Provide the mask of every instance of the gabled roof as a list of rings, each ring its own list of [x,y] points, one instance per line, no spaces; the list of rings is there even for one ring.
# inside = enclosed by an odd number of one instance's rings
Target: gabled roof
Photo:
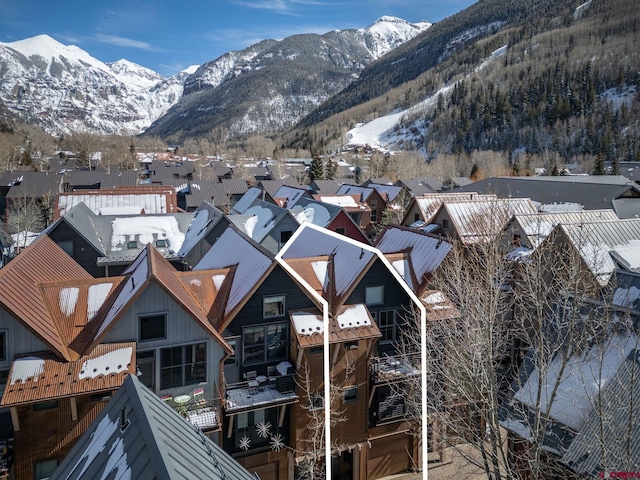
[[[329,303],[331,313],[335,314],[338,308],[343,305],[346,300],[358,283],[378,257],[379,251],[373,250],[368,246],[343,236],[317,228],[312,224],[305,223],[299,228],[298,233],[285,246],[280,253],[280,257],[310,285],[322,285],[322,295]]]
[[[583,209],[589,210],[615,208],[612,200],[622,197],[634,197],[640,199],[640,188],[624,176],[575,176],[513,177],[497,177],[479,181],[465,187],[455,189],[454,192],[477,192],[494,194],[501,198],[518,197],[530,198],[542,205],[541,210],[560,205],[574,205],[576,210]]]
[[[7,198],[40,197],[44,195],[56,195],[60,190],[61,176],[52,172],[39,172],[31,170],[27,171],[7,171],[0,178],[0,186],[11,186],[6,196]]]
[[[245,193],[249,188],[247,181],[241,178],[235,178],[227,179],[223,178],[220,181],[226,193],[230,195],[241,195]]]
[[[256,480],[253,476],[230,456],[143,385],[134,375],[129,375],[116,393],[53,474],[51,480],[58,480],[112,478],[129,478],[139,480],[167,479]]]
[[[239,215],[228,215],[227,218],[237,227],[258,243],[262,242],[269,233],[286,217],[291,215],[287,209],[271,203],[260,200],[255,200],[250,207],[244,210],[243,214]]]
[[[257,187],[250,187],[247,191],[237,203],[232,207],[231,212],[233,214],[242,214],[248,208],[252,205],[254,201],[262,197],[264,190]]]
[[[101,322],[94,339],[94,344],[99,343],[106,333],[119,319],[128,306],[132,304],[152,281],[159,286],[214,338],[230,353],[230,348],[222,338],[207,316],[208,312],[199,301],[201,299],[191,293],[196,285],[183,282],[179,274],[163,256],[154,248],[149,243],[135,260],[123,273],[125,278],[117,295]],[[216,283],[219,275],[225,276],[222,271],[211,272],[209,281],[215,285],[215,293],[221,288]],[[220,285],[225,281],[221,278]],[[199,281],[204,281],[204,275]]]
[[[444,209],[450,218],[457,235],[462,242],[467,244],[488,241],[495,237],[504,227],[514,214],[536,213],[537,209],[529,199],[512,198],[510,199],[500,199],[485,201],[476,200],[457,202],[445,202],[440,208],[436,216]]]
[[[202,270],[215,270],[224,268],[235,267],[235,271],[224,311],[224,319],[229,318],[242,307],[275,266],[273,255],[233,226],[229,226],[198,264],[193,268],[194,272]],[[224,330],[219,326],[219,331]]]
[[[386,184],[381,185],[381,184],[372,183],[367,186],[377,191],[384,200],[388,203],[393,202],[400,193],[403,187]]]
[[[533,248],[536,248],[544,238],[548,236],[556,225],[561,224],[582,224],[600,221],[615,221],[619,219],[613,210],[607,209],[605,210],[585,210],[573,212],[565,212],[522,214],[516,214],[511,221],[517,223],[528,238],[527,244]]]
[[[327,194],[322,193],[318,194],[314,194],[312,198],[325,204],[338,206],[347,212],[360,212],[371,211],[371,209],[361,198],[360,194],[356,193],[348,194]]]
[[[343,209],[339,206],[322,202],[311,198],[301,197],[294,206],[288,208],[299,224],[305,221],[310,222],[322,227],[327,227],[339,214]]]
[[[627,270],[636,271],[640,270],[640,219],[626,219],[622,220],[595,222],[584,224],[560,224],[556,228],[564,234],[572,245],[576,248],[601,285],[606,285],[617,264],[622,268]]]
[[[293,187],[288,185],[283,185],[272,195],[273,199],[281,206],[285,208],[289,209],[295,205],[299,199],[311,196],[306,189],[297,187]]]
[[[385,228],[378,237],[375,245],[388,259],[418,296],[428,285],[437,269],[451,249],[451,244],[441,238],[409,228],[392,225]]]
[[[185,234],[184,240],[177,254],[178,256],[183,257],[187,255],[197,244],[204,237],[221,221],[225,218],[223,212],[207,202],[203,202],[196,210],[189,226]]]
[[[416,196],[407,210],[408,212],[414,203],[416,204],[425,222],[429,223],[433,218],[443,203],[447,201],[461,201],[477,199],[495,199],[496,195],[480,195],[473,193],[435,193],[425,194],[421,196]]]
[[[68,184],[72,187],[87,186],[97,185],[97,188],[104,189],[110,189],[119,186],[136,186],[138,178],[138,171],[133,171],[113,170],[109,173],[102,171],[88,170],[62,169],[60,172],[63,183]]]
[[[260,181],[258,185],[267,192],[268,195],[272,198],[276,198],[275,196],[277,192],[281,187],[286,185],[291,187],[300,188],[301,186],[294,178],[289,176],[281,179],[265,180]]]
[[[315,187],[315,192],[319,194],[333,194],[337,193],[343,183],[340,183],[335,180],[321,180],[317,179],[312,182]]]
[[[43,235],[36,239],[33,243],[6,266],[0,270],[0,302],[4,308],[29,329],[56,353],[67,360],[75,360],[74,356],[65,343],[60,326],[50,314],[46,303],[42,296],[39,285],[44,283],[64,281],[74,278],[83,281],[90,281],[94,278],[70,257],[47,236]]]
[[[640,353],[636,346],[629,354],[603,389],[598,403],[602,408],[595,414],[588,415],[582,427],[567,450],[560,461],[587,478],[599,478],[603,471],[614,470],[636,472],[640,470],[640,423],[637,418],[637,407],[640,403]]]
[[[157,214],[174,213],[178,211],[176,192],[172,187],[158,186],[135,186],[101,190],[85,190],[72,193],[63,193],[58,195],[54,215],[55,219],[64,214],[79,202],[84,202],[86,206],[96,214],[138,214],[142,213],[149,214]]]
[[[103,255],[107,254],[104,243],[97,226],[93,220],[94,214],[83,202],[79,202],[62,216],[60,217],[45,229],[42,233],[48,235],[62,223],[66,223],[81,237],[94,247],[96,251]]]
[[[367,202],[370,196],[377,192],[374,188],[357,186],[358,185],[344,184],[339,187],[336,193],[339,194],[356,194],[361,195],[362,201]]]
[[[429,193],[434,193],[438,191],[442,188],[442,183],[433,178],[426,177],[420,178],[400,179],[396,184],[404,185],[411,193],[414,196],[418,196]]]
[[[34,403],[92,393],[112,391],[120,386],[127,375],[136,375],[136,346],[135,342],[98,345],[91,353],[71,362],[66,361],[49,351],[33,353],[16,358],[12,363],[7,382],[2,398],[1,407],[15,406]]]
[[[330,320],[330,335],[329,342],[333,344],[382,337],[381,333],[366,306],[362,304],[355,305],[343,305]],[[323,345],[324,327],[322,312],[316,309],[306,309],[289,313],[293,329],[296,335],[298,345],[302,348]]]
[[[461,318],[461,313],[442,291],[438,290],[427,290],[421,296],[421,300],[426,308],[426,317],[428,321],[437,322],[443,320]]]

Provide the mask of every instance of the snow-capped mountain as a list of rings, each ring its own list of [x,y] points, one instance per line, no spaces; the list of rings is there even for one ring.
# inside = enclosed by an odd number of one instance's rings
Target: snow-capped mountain
[[[167,79],[148,69],[125,60],[105,64],[78,47],[63,45],[47,35],[40,35],[32,38],[9,43],[0,43],[0,96],[8,109],[27,121],[42,127],[51,133],[64,133],[72,130],[99,133],[117,133],[138,134],[163,114],[181,98],[186,72]]]
[[[266,40],[238,52],[229,52],[215,60],[202,65],[186,82],[183,99],[149,128],[148,133],[164,136],[172,135],[179,131],[182,136],[198,136],[220,125],[227,127],[232,135],[270,134],[290,127],[324,101],[358,78],[359,73],[370,63],[429,28],[431,24],[424,22],[413,24],[398,18],[385,16],[368,27],[355,30],[332,31],[323,35],[311,34],[297,35],[280,40]]]
[[[150,134],[168,135],[180,130],[184,136],[196,136],[209,130],[213,123],[229,128],[232,134],[271,133],[289,126],[354,80],[365,66],[428,28],[430,24],[424,22],[412,24],[396,17],[382,17],[367,28],[330,32],[324,35],[298,35],[280,40],[265,40],[238,52],[230,52],[199,67],[192,67],[167,79],[155,72],[124,59],[111,63],[103,63],[78,47],[63,45],[46,34],[10,43],[0,43],[0,98],[8,110],[24,120],[39,126],[53,134],[80,131],[105,134],[112,133],[139,134],[153,124]]]

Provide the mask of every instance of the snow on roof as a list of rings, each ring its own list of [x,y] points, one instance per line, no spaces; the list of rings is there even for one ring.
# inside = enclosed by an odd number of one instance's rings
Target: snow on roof
[[[37,381],[39,376],[43,373],[44,369],[45,361],[41,358],[34,356],[30,356],[28,357],[18,358],[13,362],[10,383],[12,385],[19,381],[25,384],[27,380],[31,378],[35,382]]]
[[[565,202],[563,203],[542,204],[538,207],[540,212],[554,213],[567,212],[578,212],[584,210],[584,206],[578,203],[572,202]]]
[[[102,375],[107,375],[126,371],[131,363],[132,359],[132,353],[133,349],[130,347],[126,347],[117,349],[97,357],[86,360],[83,364],[78,376],[79,379],[92,378]]]
[[[319,197],[320,201],[326,203],[342,207],[358,208],[360,205],[352,196],[348,195],[320,195]]]
[[[438,304],[446,302],[446,298],[442,292],[438,291],[436,292],[431,294],[423,298],[423,302],[430,304]]]
[[[75,310],[78,298],[79,288],[75,287],[69,287],[65,288],[62,288],[59,293],[59,303],[60,309],[67,317],[73,314]]]
[[[88,290],[87,311],[87,320],[90,321],[94,319],[107,297],[113,285],[112,283],[104,283],[90,286]]]
[[[355,328],[365,326],[370,326],[371,324],[367,308],[362,304],[345,307],[344,311],[337,316],[337,322],[341,329]]]
[[[82,463],[82,468],[75,478],[81,478],[87,469],[92,466],[94,461],[107,447],[107,443],[111,438],[118,428],[119,422],[119,417],[112,421],[107,414],[100,422],[91,437],[90,443],[78,460],[75,467],[71,470],[75,473]],[[118,470],[118,478],[130,479],[130,467],[127,467],[122,473]],[[110,467],[106,467],[102,478],[106,478],[114,468],[115,464]],[[109,452],[113,451],[115,446],[118,442],[122,443],[122,439],[118,438],[109,448]],[[122,452],[114,452],[114,458],[121,460]],[[124,454],[124,459],[126,463],[126,454]]]
[[[290,315],[293,321],[296,332],[300,335],[308,336],[317,333],[322,334],[324,331],[324,325],[322,316],[323,315],[305,311],[300,311],[296,312],[292,312]]]
[[[137,240],[140,245],[153,244],[156,239],[163,239],[168,240],[169,248],[174,251],[179,251],[185,238],[185,234],[181,232],[176,218],[170,215],[156,216],[144,216],[126,217],[116,218],[112,223],[111,250],[116,251],[126,249],[127,241]]]
[[[540,379],[540,371],[536,368],[531,374],[521,389],[513,397],[526,405],[534,407],[538,404],[537,392],[540,384],[542,385],[539,407],[542,412],[549,411],[549,415],[555,420],[577,431],[581,428],[585,420],[592,412],[598,396],[609,380],[613,377],[632,350],[638,346],[639,338],[633,333],[615,334],[606,341],[604,345],[595,344],[583,352],[574,353],[565,363],[562,352],[556,354],[548,366],[546,373]],[[551,398],[555,392],[555,398]]]

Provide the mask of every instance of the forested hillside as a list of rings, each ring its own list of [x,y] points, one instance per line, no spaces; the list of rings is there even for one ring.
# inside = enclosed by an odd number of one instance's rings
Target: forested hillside
[[[363,72],[361,80],[323,106],[312,116],[308,116],[292,136],[292,144],[310,145],[319,137],[340,139],[355,122],[367,121],[398,108],[406,108],[436,94],[435,107],[413,115],[406,115],[389,136],[403,139],[401,148],[421,150],[429,159],[441,154],[468,154],[476,150],[486,150],[546,155],[553,152],[568,162],[579,161],[586,155],[595,157],[596,169],[602,169],[605,161],[640,160],[640,104],[637,93],[640,81],[640,35],[638,31],[640,15],[635,0],[595,0],[581,6],[575,1],[552,2],[548,1],[530,2],[536,6],[530,9],[514,1],[509,10],[517,13],[519,19],[505,20],[503,27],[460,49],[444,60],[427,69],[413,80],[393,89],[389,89],[381,96],[320,122],[324,113],[348,106],[356,96],[362,97],[367,89],[378,92],[410,76],[402,61],[392,67],[400,52],[395,52]],[[460,14],[466,17],[475,7],[489,20],[498,21],[500,10],[495,1],[480,2]],[[437,33],[455,20],[454,16],[431,29],[399,50],[421,52],[416,44]],[[385,72],[376,83],[376,70]],[[438,91],[448,85],[449,89],[439,95]],[[442,55],[440,46],[432,55]]]

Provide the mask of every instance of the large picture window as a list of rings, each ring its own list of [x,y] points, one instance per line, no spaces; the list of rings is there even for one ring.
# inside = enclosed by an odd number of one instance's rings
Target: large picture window
[[[277,317],[284,316],[285,312],[285,296],[273,296],[271,297],[265,297],[263,300],[263,317],[266,318]]]
[[[161,383],[160,388],[165,389],[201,383],[206,381],[206,343],[197,343],[199,344],[184,345],[175,347],[165,348],[160,350],[160,370]]]
[[[155,314],[151,315],[139,316],[139,341],[141,342],[165,339],[166,337],[166,314]]]
[[[243,328],[243,364],[247,365],[281,360],[285,360],[287,356],[288,335],[287,322],[281,322],[277,323]]]
[[[372,314],[382,335],[379,343],[386,343],[395,341],[397,336],[396,320],[397,316],[395,310],[385,310],[372,313]]]

